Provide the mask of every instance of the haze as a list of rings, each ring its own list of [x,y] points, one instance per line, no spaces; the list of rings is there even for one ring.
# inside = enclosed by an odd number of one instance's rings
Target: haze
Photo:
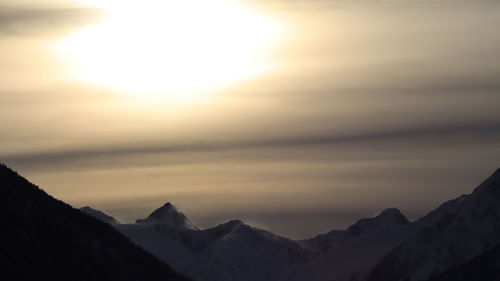
[[[196,224],[204,228],[234,217],[291,238],[303,238],[348,225],[360,217],[370,216],[387,207],[398,207],[412,219],[421,216],[443,201],[470,191],[500,165],[500,5],[495,1],[286,1],[204,1],[206,11],[170,2],[169,15],[179,9],[179,22],[165,22],[160,9],[153,9],[149,1],[128,10],[126,24],[105,25],[112,14],[124,7],[112,0],[110,6],[96,5],[96,1],[22,1],[0,3],[0,159],[54,196],[79,207],[87,204],[127,222],[140,218],[166,202],[172,202]],[[143,22],[154,10],[158,21]],[[122,32],[115,35],[110,26]]]

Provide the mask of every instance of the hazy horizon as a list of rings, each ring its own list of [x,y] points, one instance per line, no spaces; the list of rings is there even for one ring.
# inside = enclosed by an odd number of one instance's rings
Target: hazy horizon
[[[166,202],[172,202],[198,226],[205,227],[234,218],[291,238],[303,238],[348,226],[360,218],[373,215],[388,207],[398,207],[411,220],[423,215],[445,201],[470,192],[500,165],[500,3],[493,1],[421,1],[217,0],[161,1],[26,0],[0,4],[0,129],[0,160],[54,196],[76,207],[88,205],[128,222],[143,217]]]

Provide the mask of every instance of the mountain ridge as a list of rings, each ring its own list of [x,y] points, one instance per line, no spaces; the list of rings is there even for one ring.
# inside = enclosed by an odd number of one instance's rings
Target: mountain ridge
[[[196,281],[215,281],[238,280],[249,281],[268,280],[291,281],[305,280],[324,281],[371,281],[422,280],[434,278],[447,269],[458,271],[461,265],[489,250],[500,241],[500,233],[489,233],[496,228],[500,229],[500,183],[500,169],[498,169],[470,193],[445,202],[424,216],[411,222],[396,208],[388,208],[373,217],[360,219],[344,230],[334,230],[308,239],[295,241],[250,226],[239,220],[232,220],[207,229],[178,227],[175,223],[158,224],[156,228],[143,229],[145,235],[159,235],[173,247],[179,247],[189,252],[187,260],[178,268]],[[446,246],[451,250],[438,250],[444,253],[440,258],[429,256],[422,260],[414,259],[405,264],[397,261],[405,260],[405,255],[411,258],[411,254],[424,255]],[[116,226],[127,236],[128,229],[141,228],[140,224]],[[421,264],[421,268],[411,269],[408,265]],[[484,226],[480,224],[483,216],[489,224]],[[132,234],[131,239],[141,245],[140,240],[134,239]],[[241,263],[242,258],[252,262]],[[167,203],[168,208],[173,207],[172,203]],[[241,275],[233,268],[239,268]],[[182,214],[185,221],[190,221]],[[450,262],[451,257],[457,261]]]
[[[434,211],[416,221],[413,226],[417,229],[412,236],[395,248],[383,258],[367,279],[371,281],[402,280],[416,281],[434,278],[447,269],[459,266],[490,249],[499,242],[500,232],[500,169],[498,169],[468,195],[463,195],[444,203]]]

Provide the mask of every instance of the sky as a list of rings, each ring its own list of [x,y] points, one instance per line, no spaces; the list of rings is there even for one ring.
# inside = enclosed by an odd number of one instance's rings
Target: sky
[[[500,165],[500,4],[496,1],[422,1],[260,0],[118,1],[25,0],[0,2],[0,159],[52,195],[77,207],[89,205],[127,222],[146,216],[156,208],[170,201],[202,228],[235,218],[284,236],[300,239],[348,226],[360,218],[372,216],[387,207],[397,207],[412,220],[427,213],[443,202],[469,192]]]

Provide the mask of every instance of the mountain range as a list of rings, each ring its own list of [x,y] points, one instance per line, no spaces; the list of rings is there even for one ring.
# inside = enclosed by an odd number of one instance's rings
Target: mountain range
[[[500,280],[500,169],[495,172],[469,194],[448,201],[419,219],[410,222],[397,208],[389,208],[372,217],[359,220],[346,229],[333,231],[303,240],[292,240],[246,224],[239,220],[232,220],[207,229],[200,229],[171,203],[164,204],[147,216],[132,223],[122,223],[109,215],[89,207],[76,209],[52,197],[7,167],[0,164],[0,262],[2,266],[1,279],[10,281],[25,280],[133,280],[141,281],[158,280],[184,281],[190,279],[196,281],[297,281],[301,280],[322,281],[489,281]]]
[[[110,224],[137,244],[172,266],[173,269],[197,281],[228,281],[232,280],[249,281],[271,280],[276,281],[387,281],[454,280],[500,280],[500,168],[470,193],[446,202],[428,214],[414,221],[409,221],[397,208],[387,208],[374,217],[360,219],[345,230],[333,230],[310,239],[294,241],[248,225],[236,219],[207,229],[199,229],[170,203],[165,204],[151,213],[148,217],[132,223],[121,223],[108,215],[88,207],[80,209]],[[483,276],[478,279],[473,276]]]

